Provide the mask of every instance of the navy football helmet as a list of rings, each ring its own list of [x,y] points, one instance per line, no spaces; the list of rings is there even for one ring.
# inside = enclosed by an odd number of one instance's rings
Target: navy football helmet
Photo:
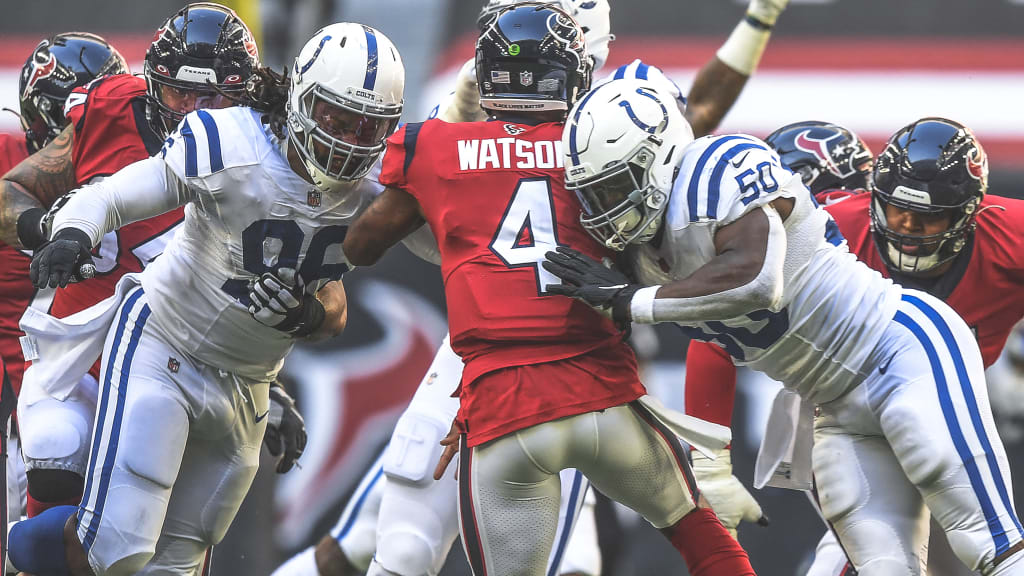
[[[871,209],[871,225],[876,245],[889,268],[908,274],[925,273],[956,256],[964,247],[975,228],[980,204],[987,190],[988,174],[987,156],[974,134],[962,124],[943,118],[925,118],[910,124],[894,134],[877,160],[874,169]],[[889,205],[927,215],[949,214],[949,225],[943,232],[927,235],[902,234],[891,229],[887,224],[886,209]]]
[[[64,129],[66,122],[64,111],[64,104],[72,90],[102,76],[129,73],[129,68],[123,56],[100,36],[82,32],[69,32],[55,35],[41,41],[22,67],[19,84],[20,115],[29,151],[33,152],[43,147]]]
[[[800,175],[803,182],[814,194],[831,189],[868,189],[872,170],[873,154],[864,141],[851,131],[839,125],[817,121],[805,121],[791,124],[781,127],[765,138],[765,142],[775,150],[784,164],[792,171]]]
[[[145,72],[149,94],[148,119],[159,135],[171,132],[187,112],[203,108],[220,108],[244,101],[246,83],[259,64],[257,47],[247,26],[232,10],[215,3],[201,2],[187,5],[163,24],[157,31],[145,57]]]
[[[587,55],[583,31],[570,15],[554,5],[531,2],[514,5],[491,16],[484,24],[476,46],[476,68],[482,107],[491,111],[532,112],[554,110],[567,111],[580,96],[590,89],[592,61]]]

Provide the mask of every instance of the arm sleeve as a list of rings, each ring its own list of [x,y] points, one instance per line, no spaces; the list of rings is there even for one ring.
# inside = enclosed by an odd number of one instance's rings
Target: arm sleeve
[[[441,258],[437,242],[428,224],[424,224],[402,240],[403,243],[410,252],[424,261],[437,265],[441,265]]]
[[[731,422],[736,386],[736,368],[727,353],[720,347],[713,344],[691,339],[686,356],[685,404],[687,414],[712,422],[726,426],[731,426]]]
[[[634,295],[631,301],[631,310],[634,321],[642,323],[671,322],[690,324],[733,318],[764,309],[778,311],[783,296],[783,268],[785,260],[787,241],[785,228],[781,218],[771,205],[765,205],[761,207],[770,222],[764,263],[758,274],[747,284],[709,295],[686,298],[657,298],[656,293],[661,286],[653,286],[640,289]]]
[[[104,234],[130,223],[162,214],[184,204],[190,199],[188,190],[167,167],[162,159],[157,156],[132,163],[108,178],[73,191],[71,197],[54,216],[53,233],[65,228],[77,228],[88,234],[95,246]]]

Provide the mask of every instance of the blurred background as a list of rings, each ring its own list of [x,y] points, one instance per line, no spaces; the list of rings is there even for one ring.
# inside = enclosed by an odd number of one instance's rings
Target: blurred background
[[[1024,189],[1024,0],[789,0],[760,67],[717,132],[745,132],[761,136],[788,122],[813,119],[840,123],[859,133],[877,153],[890,133],[919,117],[935,115],[953,118],[973,128],[990,155],[992,194],[1022,197]],[[268,574],[282,559],[319,538],[335,521],[346,498],[389,436],[393,424],[413,393],[445,331],[445,311],[439,271],[397,248],[377,267],[346,276],[351,308],[348,330],[342,337],[315,348],[296,349],[286,365],[311,436],[299,469],[279,478],[265,465],[228,537],[213,556],[215,575]],[[405,121],[422,120],[450,88],[457,68],[473,54],[476,18],[483,0],[238,0],[229,2],[255,33],[265,62],[279,67],[289,63],[305,40],[320,26],[340,20],[358,21],[379,28],[397,44],[407,67]],[[101,34],[117,47],[140,74],[145,50],[157,27],[184,4],[179,0],[33,0],[6,11],[0,22],[0,108],[18,109],[18,71],[40,38],[76,29]],[[745,12],[746,0],[611,0],[613,41],[607,70],[637,58],[659,66],[685,90],[697,69],[710,59]],[[770,488],[754,492],[773,522],[769,527],[743,526],[740,537],[761,576],[801,576],[824,528],[802,494]],[[687,574],[658,534],[632,513],[603,501],[598,512],[607,575]],[[741,371],[734,421],[734,460],[737,476],[748,485],[767,412],[778,385],[755,374]],[[637,345],[645,359],[645,382],[670,405],[682,410],[686,339],[677,330],[663,326],[637,333]],[[994,377],[1008,383],[997,407],[1012,464],[1024,464],[1018,373],[1008,360]],[[469,574],[458,544],[449,559],[445,574]],[[0,132],[20,132],[17,116],[1,112]],[[935,576],[958,573],[941,557],[931,564]],[[1024,472],[1013,466],[1019,484]]]

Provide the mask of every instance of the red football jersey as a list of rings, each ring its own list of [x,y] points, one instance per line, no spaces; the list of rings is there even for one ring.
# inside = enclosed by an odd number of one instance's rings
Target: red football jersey
[[[975,333],[986,367],[990,366],[999,356],[1012,328],[1024,315],[1024,299],[1021,295],[1024,276],[1024,201],[988,195],[982,201],[973,242],[969,244],[970,254],[960,257],[940,283],[931,290],[935,296],[941,298],[962,317]],[[722,407],[735,384],[735,367],[726,353],[714,344],[691,341],[687,358],[687,412],[728,426],[728,412]],[[887,277],[891,275],[875,245],[869,227],[871,194],[865,193],[855,195],[825,207],[836,221],[852,252],[861,260]]]
[[[146,82],[144,78],[128,75],[118,75],[102,78],[74,90],[65,107],[67,118],[75,126],[72,153],[77,185],[81,186],[98,177],[109,176],[124,167],[158,152],[163,142],[147,123],[145,111]],[[62,318],[91,306],[113,294],[116,283],[125,273],[140,272],[147,263],[160,253],[171,236],[171,231],[183,218],[183,208],[163,215],[127,225],[104,236],[99,245],[93,249],[97,272],[93,279],[57,290],[50,312],[56,317]]]
[[[460,414],[468,425],[469,443],[475,444],[536,423],[630,402],[644,393],[636,373],[636,359],[613,324],[585,304],[566,297],[544,295],[545,286],[560,281],[540,265],[546,252],[558,245],[570,246],[598,259],[609,255],[579,224],[580,206],[575,195],[564,188],[561,146],[562,124],[550,123],[533,126],[500,122],[457,123],[430,120],[421,124],[407,124],[388,140],[380,183],[403,189],[415,197],[439,244],[452,345],[466,364],[462,378]],[[606,376],[600,384],[551,377],[552,365],[537,368],[548,375],[542,379],[520,374],[503,381],[518,390],[514,401],[492,385],[476,386],[478,380],[492,384],[494,372],[513,367],[529,367],[585,356],[600,356],[590,373]]]
[[[0,355],[7,367],[9,377],[16,393],[20,392],[24,363],[19,339],[23,334],[19,328],[19,320],[34,295],[34,289],[29,280],[29,270],[30,256],[0,241]],[[4,174],[28,156],[24,135],[0,134],[0,174]]]

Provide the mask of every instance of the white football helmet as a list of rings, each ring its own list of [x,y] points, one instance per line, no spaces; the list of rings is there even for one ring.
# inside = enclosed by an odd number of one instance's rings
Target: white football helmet
[[[672,188],[675,174],[685,148],[694,139],[692,129],[679,110],[672,95],[665,93],[659,84],[637,79],[619,79],[604,84],[590,91],[569,113],[562,137],[565,154],[565,180],[567,189],[575,190],[583,206],[582,225],[594,238],[611,249],[622,250],[629,244],[646,242],[656,234]]]
[[[615,38],[610,31],[610,7],[609,0],[551,0],[551,2],[573,17],[583,30],[588,52],[594,60],[593,70],[595,75],[608,59],[609,43]],[[488,16],[525,0],[489,0],[481,10],[478,20],[478,27],[488,21]]]
[[[404,67],[397,49],[385,35],[369,26],[353,23],[336,23],[321,29],[305,44],[295,61],[291,76],[288,110],[289,139],[301,157],[315,185],[326,192],[343,191],[345,182],[363,178],[385,148],[385,140],[396,128],[403,108]]]

